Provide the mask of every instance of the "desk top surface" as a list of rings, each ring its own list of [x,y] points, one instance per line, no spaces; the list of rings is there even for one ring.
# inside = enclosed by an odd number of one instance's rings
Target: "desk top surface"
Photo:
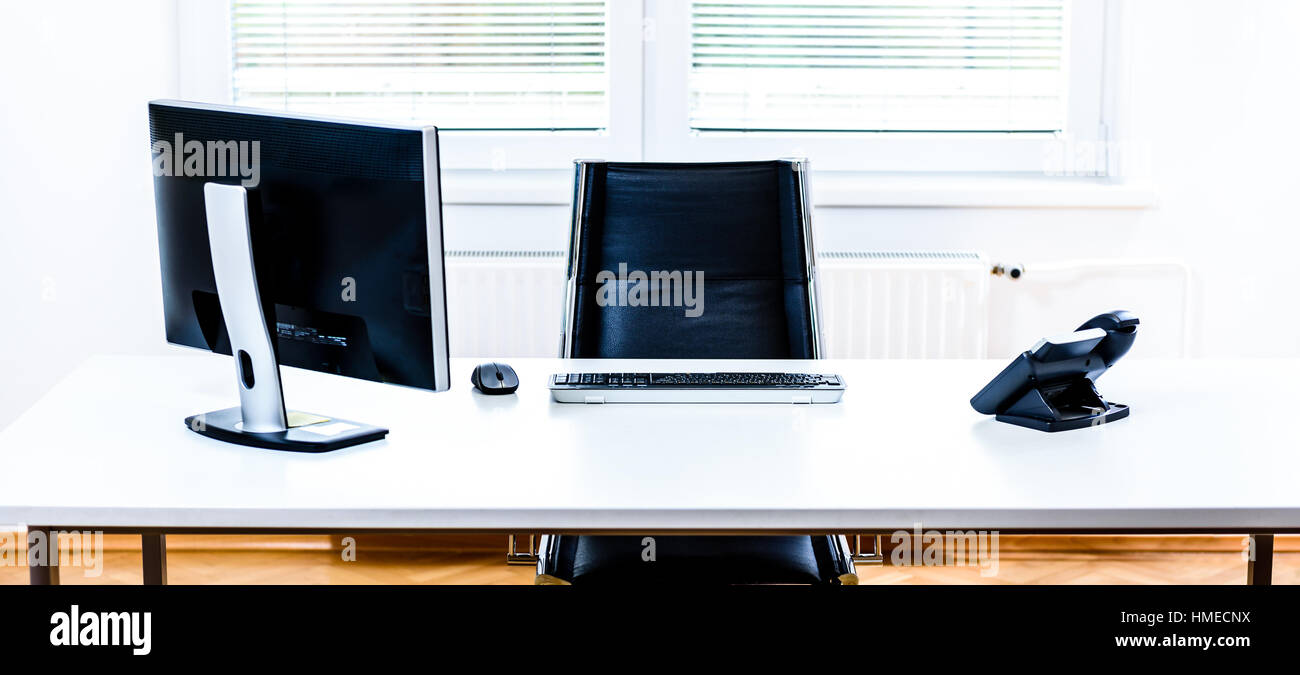
[[[1300,394],[1300,360],[1125,361],[1097,383],[1106,398],[1133,406],[1131,418],[1101,427],[1049,434],[1003,424],[972,411],[967,399],[1006,364],[999,361],[843,361],[797,362],[512,360],[522,382],[517,396],[483,397],[468,384],[474,361],[453,359],[452,391],[435,393],[285,368],[285,397],[292,409],[364,421],[391,429],[385,441],[318,455],[278,452],[221,443],[188,431],[184,416],[238,404],[230,358],[194,353],[167,357],[92,357],[0,434],[0,522],[61,526],[266,529],[412,529],[482,531],[865,531],[915,527],[1006,529],[1275,529],[1300,527],[1300,427],[1294,421]],[[840,373],[849,385],[843,401],[836,405],[727,404],[570,405],[553,403],[545,384],[549,373],[579,371],[781,370]]]

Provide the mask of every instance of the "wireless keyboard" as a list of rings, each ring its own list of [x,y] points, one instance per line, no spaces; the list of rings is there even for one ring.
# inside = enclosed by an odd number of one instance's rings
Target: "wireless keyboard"
[[[553,398],[561,403],[834,403],[839,401],[845,389],[844,380],[837,375],[763,372],[671,373],[564,373],[551,376],[549,385]]]

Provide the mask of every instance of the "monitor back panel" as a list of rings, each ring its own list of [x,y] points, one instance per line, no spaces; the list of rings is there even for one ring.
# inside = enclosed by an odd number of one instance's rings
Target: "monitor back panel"
[[[424,138],[423,131],[155,104],[149,106],[166,335],[168,342],[230,354],[230,347],[216,292],[206,226],[203,191],[206,181],[248,186],[258,282],[271,307],[280,364],[360,378],[431,389],[435,388],[434,324],[430,312],[444,312],[444,298],[431,303]],[[213,175],[222,167],[206,158],[200,175],[185,176],[187,159],[193,169],[193,149],[211,155],[213,144],[234,141],[257,161],[257,172],[225,167],[225,175]],[[170,147],[174,155],[169,174],[160,169],[159,149]],[[441,249],[441,224],[436,222],[437,247]]]

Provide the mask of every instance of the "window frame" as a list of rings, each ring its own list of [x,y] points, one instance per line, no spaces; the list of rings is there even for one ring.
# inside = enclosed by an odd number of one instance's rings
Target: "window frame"
[[[1116,64],[1110,56],[1116,47],[1106,28],[1115,21],[1108,7],[1112,0],[1070,0],[1067,25],[1069,100],[1066,132],[793,132],[694,132],[687,127],[690,44],[690,0],[610,0],[608,11],[609,126],[603,131],[444,132],[440,134],[442,167],[451,170],[569,170],[574,159],[591,158],[631,161],[707,161],[806,157],[817,171],[910,174],[1047,174],[1048,157],[1065,143],[1112,141],[1114,100],[1107,81]],[[179,92],[183,99],[230,104],[233,90],[229,0],[209,0],[177,4]]]

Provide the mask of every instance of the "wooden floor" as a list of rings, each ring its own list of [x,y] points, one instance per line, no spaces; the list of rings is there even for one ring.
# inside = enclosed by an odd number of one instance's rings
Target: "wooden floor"
[[[291,543],[276,545],[257,543],[219,548],[174,537],[169,540],[168,577],[172,584],[531,584],[533,567],[505,565],[502,551],[482,550],[427,552],[380,547],[376,550],[358,549],[356,561],[345,562],[337,549]],[[1238,550],[1213,550],[1235,545],[1235,540],[1192,545],[1180,538],[1144,539],[1130,544],[1117,537],[1084,541],[1071,537],[1042,537],[1028,551],[1023,544],[1001,552],[997,576],[982,577],[977,568],[937,567],[858,566],[862,584],[1243,584],[1246,567]],[[140,552],[118,545],[104,551],[100,576],[85,577],[83,568],[65,566],[60,573],[64,584],[140,584]],[[1300,552],[1292,544],[1275,556],[1274,584],[1300,584]],[[27,568],[0,565],[0,584],[26,584]]]

